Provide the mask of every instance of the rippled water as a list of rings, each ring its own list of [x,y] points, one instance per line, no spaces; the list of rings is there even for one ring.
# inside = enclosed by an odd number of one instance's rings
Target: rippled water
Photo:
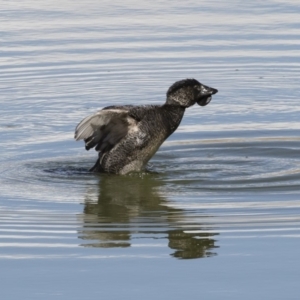
[[[40,2],[27,1],[2,1],[0,64],[1,146],[0,173],[0,238],[1,294],[7,299],[49,299],[54,296],[59,299],[108,298],[179,299],[201,295],[206,299],[299,299],[300,193],[300,107],[299,103],[300,63],[300,6],[294,1],[205,1],[197,2],[138,1],[115,2],[101,1],[60,1]],[[87,170],[94,164],[97,155],[94,151],[86,152],[82,143],[75,143],[73,136],[75,126],[83,117],[105,106],[116,104],[144,104],[163,103],[167,88],[176,81],[190,76],[219,90],[208,106],[189,108],[178,130],[163,145],[151,161],[147,172],[122,176],[90,174]]]

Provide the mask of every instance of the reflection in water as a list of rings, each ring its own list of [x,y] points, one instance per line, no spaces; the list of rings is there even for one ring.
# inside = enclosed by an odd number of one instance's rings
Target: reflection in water
[[[165,196],[161,195],[162,180],[158,179],[158,175],[151,174],[124,176],[120,176],[101,174],[98,190],[89,190],[85,196],[84,209],[84,213],[79,216],[83,224],[83,228],[79,232],[79,238],[89,241],[82,246],[89,247],[129,247],[133,244],[133,240],[149,238],[156,239],[163,239],[168,238],[170,248],[176,251],[171,255],[178,258],[194,258],[207,257],[217,255],[211,250],[217,247],[211,233],[184,233],[185,230],[203,230],[203,223],[189,219],[186,212],[166,205],[168,201]],[[184,224],[188,224],[188,228],[184,228]]]

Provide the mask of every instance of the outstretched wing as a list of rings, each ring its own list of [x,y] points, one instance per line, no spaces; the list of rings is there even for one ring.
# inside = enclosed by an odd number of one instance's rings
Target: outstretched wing
[[[120,140],[126,136],[129,130],[134,130],[138,122],[133,118],[128,115],[128,109],[119,107],[121,108],[107,108],[97,112],[94,114],[87,117],[80,122],[77,126],[75,130],[75,138],[77,141],[82,139],[85,141],[85,145],[86,151],[96,146],[96,151],[106,152],[113,148]]]

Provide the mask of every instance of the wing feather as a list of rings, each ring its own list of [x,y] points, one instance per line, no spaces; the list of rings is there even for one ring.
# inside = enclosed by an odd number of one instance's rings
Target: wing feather
[[[128,115],[128,109],[109,109],[105,109],[97,112],[96,113],[85,118],[78,124],[75,130],[75,138],[77,141],[83,139],[87,150],[96,146],[97,151],[105,152],[111,149],[115,145],[124,137],[125,137],[129,130],[136,126],[137,121]]]

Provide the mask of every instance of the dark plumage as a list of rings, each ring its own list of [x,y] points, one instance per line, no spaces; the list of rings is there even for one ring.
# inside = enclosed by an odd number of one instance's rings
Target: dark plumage
[[[130,105],[120,106],[109,106],[82,120],[77,126],[75,132],[75,139],[78,140],[84,139],[87,151],[94,147],[99,153],[99,158],[91,171],[100,172],[106,172],[120,174],[125,174],[132,171],[138,171],[142,170],[164,141],[176,130],[180,123],[184,114],[185,109],[197,103],[201,106],[207,105],[210,101],[213,94],[217,93],[217,90],[204,85],[193,79],[185,79],[175,83],[168,89],[166,103],[162,105],[156,105],[134,106]]]

